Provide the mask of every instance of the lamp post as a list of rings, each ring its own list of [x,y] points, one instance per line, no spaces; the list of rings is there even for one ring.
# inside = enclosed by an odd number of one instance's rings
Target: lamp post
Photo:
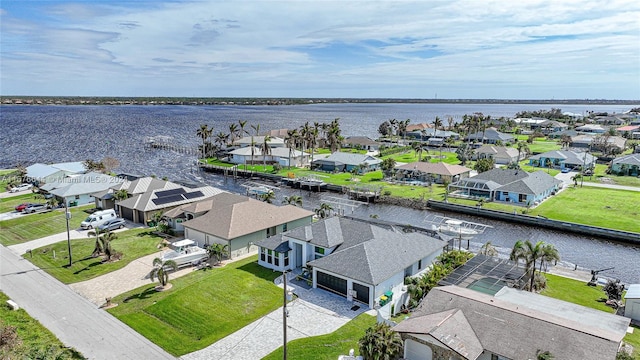
[[[69,221],[71,217],[71,214],[69,210],[68,210],[66,198],[63,198],[63,199],[65,206],[65,217],[66,221],[67,239],[68,246],[69,260],[69,267],[73,266],[72,265],[72,254],[70,240],[70,236]]]
[[[287,360],[287,318],[288,314],[287,309],[287,289],[286,268],[283,272],[283,360]]]

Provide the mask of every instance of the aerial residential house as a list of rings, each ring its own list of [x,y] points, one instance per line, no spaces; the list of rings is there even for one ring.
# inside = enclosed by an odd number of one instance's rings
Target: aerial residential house
[[[559,121],[551,120],[546,119],[542,122],[538,124],[534,127],[531,127],[535,130],[540,130],[543,134],[548,135],[548,134],[568,129],[568,125],[560,122]]]
[[[640,176],[640,153],[635,153],[613,159],[611,163],[611,169],[612,173],[625,176]]]
[[[403,359],[410,360],[427,359],[486,360],[502,359],[507,360],[536,359],[539,352],[549,352],[555,359],[572,360],[590,360],[615,359],[631,319],[529,292],[505,287],[493,296],[469,289],[451,285],[432,289],[411,317],[394,326],[393,330],[399,333],[404,343]]]
[[[433,182],[441,184],[445,182],[449,183],[457,181],[463,178],[469,177],[471,169],[460,165],[454,165],[441,162],[436,163],[426,162],[413,162],[395,167],[395,179],[403,181],[416,181],[428,183],[432,183]]]
[[[567,129],[559,131],[555,131],[547,135],[549,139],[550,138],[555,139],[559,139],[563,137],[564,136],[573,137],[578,135],[577,131],[568,129]]]
[[[121,190],[126,190],[128,198],[141,194],[155,190],[178,188],[181,185],[152,177],[136,177],[125,174],[121,174],[117,177],[124,180],[124,181],[116,183],[106,189],[92,194],[96,203],[96,208],[105,209],[113,208],[118,210],[115,201],[114,194]]]
[[[620,127],[616,129],[617,134],[626,138],[633,139],[640,139],[640,125],[629,125],[621,127]]]
[[[53,181],[48,182],[41,186],[40,189],[55,196],[59,201],[67,206],[75,206],[87,204],[95,202],[93,194],[107,189],[124,181],[123,179],[100,173],[92,172],[84,174],[72,175]]]
[[[458,133],[446,130],[429,128],[419,131],[415,131],[407,132],[407,137],[408,137],[424,141],[429,141],[432,143],[438,139],[442,140],[439,142],[443,144],[446,139],[451,138],[454,140],[458,140],[461,137]]]
[[[469,141],[478,142],[488,144],[496,144],[500,143],[504,145],[509,145],[515,141],[512,135],[499,132],[496,128],[492,127],[485,129],[485,131],[479,131],[473,134],[466,136],[464,140]]]
[[[434,128],[433,127],[433,125],[428,123],[419,123],[417,124],[411,124],[407,125],[406,130],[406,132],[419,132],[425,130]]]
[[[312,286],[328,291],[343,297],[350,301],[356,301],[372,308],[377,305],[394,305],[397,310],[406,298],[406,292],[404,288],[404,278],[423,272],[444,249],[446,242],[418,232],[405,232],[390,228],[385,228],[363,220],[349,219],[342,217],[331,217],[255,243],[259,248],[258,264],[278,271],[300,269],[304,267],[312,268]]]
[[[577,148],[587,148],[591,150],[595,150],[602,151],[604,144],[605,139],[608,147],[612,147],[620,152],[624,151],[626,144],[626,139],[620,136],[590,135],[578,135],[571,138],[570,147]]]
[[[581,152],[566,150],[555,150],[532,156],[529,159],[529,165],[533,166],[546,168],[550,162],[551,167],[559,169],[590,169],[594,168],[596,161],[596,157],[587,152]]]
[[[249,147],[253,144],[254,146],[259,147],[264,143],[265,135],[257,135],[255,136],[245,136],[241,138],[235,139],[233,145],[239,147]],[[270,137],[268,143],[269,147],[273,148],[280,147],[285,147],[284,139],[280,137]]]
[[[262,149],[259,147],[241,147],[228,153],[230,157],[229,161],[236,164],[272,164],[277,163],[285,167],[291,166],[296,167],[304,166],[308,164],[310,155],[308,153],[286,147],[275,147],[270,149],[270,153],[263,155]]]
[[[36,163],[26,167],[26,172],[27,182],[32,183],[37,186],[43,186],[45,183],[58,181],[67,177],[68,176],[86,173],[87,169],[82,162],[66,162],[64,163],[48,164]]]
[[[165,182],[164,187],[147,191],[143,193],[136,194],[125,200],[116,202],[116,211],[120,213],[122,217],[136,223],[140,223],[147,224],[156,213],[163,213],[178,206],[203,200],[223,192],[223,190],[209,186],[204,186],[196,188],[189,188],[170,182]]]
[[[621,115],[596,116],[592,121],[598,124],[609,125],[622,125],[629,120],[629,117],[621,114]]]
[[[493,159],[496,164],[506,164],[515,163],[518,159],[519,152],[516,148],[486,144],[483,144],[480,148],[476,149],[473,156],[473,160],[484,159]],[[520,159],[524,159],[527,154],[520,152]]]
[[[212,208],[202,215],[196,216],[203,211],[196,208],[186,207],[182,209],[185,219],[193,218],[182,223],[185,238],[193,240],[201,247],[217,243],[228,245],[232,258],[257,251],[257,244],[260,240],[275,236],[285,231],[312,223],[314,212],[291,205],[278,206],[270,204],[244,196],[227,193],[222,193],[213,197],[210,204],[204,204],[201,209]],[[169,214],[175,218],[175,213]]]
[[[606,129],[599,125],[595,124],[586,124],[575,128],[575,130],[579,133],[601,134],[605,133]]]
[[[348,148],[355,148],[364,149],[368,151],[378,151],[381,144],[378,142],[373,140],[368,137],[364,136],[351,136],[344,139],[343,143],[343,147]]]
[[[538,171],[530,173],[520,169],[505,169],[497,168],[479,174],[473,177],[465,178],[453,183],[448,186],[450,192],[449,196],[453,197],[477,199],[485,199],[491,201],[502,201],[527,206],[538,204],[550,196],[555,194],[562,186],[562,181],[556,179],[543,171]]]
[[[335,152],[325,158],[315,159],[312,163],[312,169],[331,172],[349,172],[356,168],[362,173],[379,169],[382,160],[379,159],[370,155],[353,153]]]
[[[625,305],[625,309],[624,316],[633,320],[640,323],[640,284],[632,284],[628,286],[626,294],[624,295]]]

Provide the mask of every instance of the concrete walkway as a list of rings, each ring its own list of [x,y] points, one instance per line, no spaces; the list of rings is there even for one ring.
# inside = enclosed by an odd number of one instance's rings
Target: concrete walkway
[[[89,359],[173,359],[175,358],[108,313],[99,309],[86,299],[75,293],[71,289],[4,246],[0,246],[0,289],[26,311],[51,331],[66,345],[76,349]]]
[[[287,321],[287,340],[289,341],[301,338],[322,335],[334,332],[367,309],[365,305],[359,304],[358,310],[350,310],[356,303],[349,302],[345,298],[317,289],[305,289],[294,286],[286,286],[298,297],[287,305],[288,314]],[[260,359],[272,352],[283,345],[283,308],[281,307],[269,314],[204,349],[181,356],[182,360],[232,359]],[[358,344],[351,344],[350,348],[354,348]],[[348,352],[349,348],[345,348],[344,353]],[[375,316],[375,311],[370,314]]]

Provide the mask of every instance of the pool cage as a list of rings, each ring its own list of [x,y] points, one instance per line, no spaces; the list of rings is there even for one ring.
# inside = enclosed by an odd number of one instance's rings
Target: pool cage
[[[469,261],[456,269],[437,284],[441,286],[450,285],[454,285],[471,289],[487,294],[492,295],[496,293],[504,286],[520,289],[522,289],[526,283],[526,271],[515,262],[505,259],[478,254]]]

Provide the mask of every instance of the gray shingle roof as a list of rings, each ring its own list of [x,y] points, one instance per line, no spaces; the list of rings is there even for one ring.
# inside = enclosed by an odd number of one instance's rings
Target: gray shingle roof
[[[595,161],[595,157],[590,154],[586,152],[579,152],[567,150],[555,150],[543,153],[530,157],[530,160],[539,160],[543,158],[560,159],[566,164],[580,165],[584,163],[589,164],[593,163]]]
[[[408,233],[385,229],[367,222],[340,218],[341,234],[351,234],[357,238],[350,238],[342,244],[331,254],[322,258],[314,260],[309,263],[313,267],[335,273],[367,284],[378,285],[417,261],[443,248],[447,243],[418,232]],[[363,225],[369,228],[368,231],[360,231]]]
[[[529,173],[529,176],[498,188],[501,191],[505,191],[523,194],[531,194],[535,195],[543,193],[555,184],[559,184],[563,182],[556,179],[543,171],[537,171],[533,173]]]
[[[335,152],[326,158],[314,160],[314,163],[337,163],[357,166],[364,163],[370,164],[377,164],[383,161],[370,155],[363,154],[339,152]]]
[[[640,154],[636,153],[637,154],[632,154],[616,158],[612,161],[612,164],[626,164],[631,166],[636,165],[636,166],[640,166]]]
[[[495,141],[499,140],[504,142],[507,141],[511,141],[514,139],[512,135],[502,133],[498,131],[494,128],[487,128],[484,132],[484,138],[483,135],[483,131],[479,131],[473,134],[469,134],[465,139],[484,140],[491,140]]]
[[[255,242],[255,245],[261,247],[281,253],[284,253],[291,250],[288,239],[284,238],[283,237],[282,233],[275,235]]]

